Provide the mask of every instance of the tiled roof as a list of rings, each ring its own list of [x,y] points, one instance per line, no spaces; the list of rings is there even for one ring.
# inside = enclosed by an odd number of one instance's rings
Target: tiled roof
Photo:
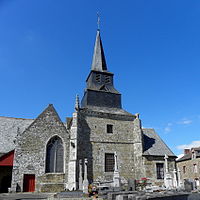
[[[8,117],[1,117],[0,115],[0,153],[6,153],[14,149],[15,147],[14,141],[18,131],[22,132],[35,120],[31,119],[16,118]]]
[[[164,156],[166,153],[166,155],[176,157],[174,154],[164,142],[155,131],[154,129],[149,129],[145,128],[143,130],[143,134],[144,144],[143,146],[144,150],[143,155]]]

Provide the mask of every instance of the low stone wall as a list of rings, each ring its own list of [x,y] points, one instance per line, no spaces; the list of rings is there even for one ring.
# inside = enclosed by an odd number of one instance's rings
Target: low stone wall
[[[200,200],[200,193],[195,193],[177,192],[156,192],[152,193],[136,192],[110,192],[112,193],[108,193],[107,199],[110,200],[148,200],[146,199],[155,200]]]

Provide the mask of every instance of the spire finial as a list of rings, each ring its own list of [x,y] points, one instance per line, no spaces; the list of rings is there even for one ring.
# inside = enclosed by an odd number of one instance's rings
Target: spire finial
[[[98,11],[97,13],[97,27],[99,31],[100,29],[100,15]]]
[[[80,107],[79,100],[79,95],[77,93],[76,98],[75,104],[75,108],[77,111]]]

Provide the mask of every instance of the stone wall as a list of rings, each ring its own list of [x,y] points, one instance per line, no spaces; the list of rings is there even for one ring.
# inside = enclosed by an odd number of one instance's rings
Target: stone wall
[[[99,112],[81,112],[81,117],[80,121],[81,125],[81,129],[79,141],[80,152],[82,152],[78,154],[79,159],[88,158],[88,177],[90,181],[112,181],[113,176],[113,172],[105,172],[105,153],[112,153],[117,152],[117,156],[118,162],[119,172],[122,182],[127,182],[128,178],[135,178],[136,174],[139,177],[143,177],[142,170],[142,148],[141,129],[140,124],[138,125],[139,122],[134,123],[135,117],[128,115],[116,115],[107,113]],[[109,124],[113,125],[113,133],[107,133],[106,128],[108,123]],[[141,173],[136,173],[137,169]],[[136,157],[137,154],[140,158]]]
[[[164,179],[157,179],[156,167],[156,163],[163,163],[164,165],[164,170],[165,168],[165,164],[164,157],[158,156],[146,156],[144,157],[143,158],[144,165],[145,171],[145,177],[150,180],[148,181],[151,183],[153,183],[153,185],[162,186],[164,183]],[[173,171],[176,167],[176,165],[174,159],[175,158],[169,158],[168,161],[168,168],[173,178]]]
[[[23,191],[23,182],[24,174],[35,174],[36,191],[44,191],[53,192],[57,191],[64,190],[67,181],[65,177],[64,179],[62,174],[59,176],[63,177],[58,179],[57,173],[50,175],[51,181],[54,185],[54,187],[52,183],[51,187],[45,186],[50,179],[49,178],[47,182],[47,174],[45,174],[46,145],[51,138],[56,135],[62,139],[64,148],[64,174],[68,175],[69,146],[69,133],[64,125],[61,121],[52,105],[48,105],[50,106],[40,115],[38,117],[25,131],[26,132],[20,133],[17,137],[17,142],[15,151],[12,182],[12,191],[16,191],[17,183],[22,191]]]
[[[191,159],[179,162],[177,162],[177,167],[180,171],[181,178],[182,182],[184,179],[191,179],[193,180],[198,179],[199,181],[200,177],[199,175],[200,171],[200,167],[199,169],[200,163],[200,158],[195,158],[197,159]],[[198,165],[197,166],[197,172],[194,171],[194,164]],[[185,172],[184,174],[183,168],[185,165]]]

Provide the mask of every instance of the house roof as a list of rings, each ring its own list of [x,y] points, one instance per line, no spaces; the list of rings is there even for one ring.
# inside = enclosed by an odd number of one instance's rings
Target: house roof
[[[164,156],[165,154],[172,157],[176,157],[175,155],[155,131],[154,129],[144,128],[143,129],[143,139],[144,143],[143,144],[143,148],[144,150],[143,155],[150,156]]]
[[[192,156],[192,153],[187,153],[189,154],[186,154],[180,158],[175,161],[179,162],[189,160],[191,160]],[[200,153],[196,153],[196,158],[199,158],[200,157]]]
[[[16,118],[8,117],[4,117],[0,116],[0,152],[1,156],[6,153],[14,149],[15,147],[14,141],[16,136],[18,132],[22,132],[35,120],[31,119]]]

